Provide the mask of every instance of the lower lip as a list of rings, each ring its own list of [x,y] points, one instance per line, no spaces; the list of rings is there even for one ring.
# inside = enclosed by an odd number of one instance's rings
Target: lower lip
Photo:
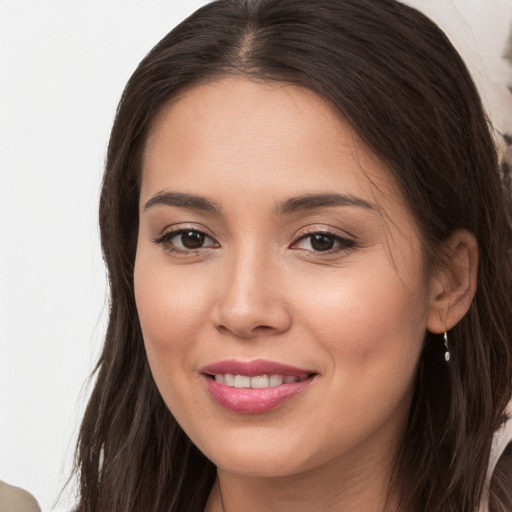
[[[258,389],[254,388],[236,388],[222,384],[209,377],[205,376],[207,388],[210,394],[216,402],[226,409],[238,413],[255,414],[267,412],[276,408],[290,400],[305,390],[314,379],[310,376],[306,380],[293,383],[283,384],[278,386]]]

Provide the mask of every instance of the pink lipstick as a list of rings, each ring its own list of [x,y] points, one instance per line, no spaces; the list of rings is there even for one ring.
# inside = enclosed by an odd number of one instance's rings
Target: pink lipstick
[[[204,376],[207,389],[212,398],[223,407],[234,412],[254,414],[266,412],[276,408],[304,391],[312,382],[316,372],[270,361],[258,360],[247,362],[232,360],[226,360],[206,366],[200,371]]]

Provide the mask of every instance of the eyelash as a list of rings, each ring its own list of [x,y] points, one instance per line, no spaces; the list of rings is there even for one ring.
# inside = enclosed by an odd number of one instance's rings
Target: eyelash
[[[212,241],[218,246],[217,242],[205,232],[196,228],[181,228],[176,230],[170,231],[153,240],[155,244],[163,246],[169,252],[180,254],[194,254],[205,249],[212,248],[217,248],[213,246],[202,246],[194,249],[177,247],[171,243],[173,239],[186,233],[194,233]]]
[[[309,239],[311,244],[314,236],[323,237],[330,240],[335,244],[338,244],[337,247],[330,248],[325,250],[316,250],[296,248],[294,250],[302,250],[312,252],[316,255],[329,255],[344,251],[348,251],[353,249],[357,246],[355,240],[337,235],[329,231],[321,230],[316,230],[301,234],[297,240],[291,245],[292,250],[299,242]]]
[[[205,232],[196,228],[181,228],[176,230],[170,231],[153,240],[155,244],[163,246],[167,251],[177,254],[195,254],[206,249],[215,248],[219,247],[219,244]],[[316,230],[305,233],[302,233],[290,246],[291,249],[311,252],[317,255],[328,255],[351,250],[356,247],[356,242],[352,239],[340,236],[328,231]],[[196,248],[181,248],[171,243],[173,239],[186,233],[192,233],[203,237],[213,242],[213,245],[203,246]],[[338,244],[337,246],[323,250],[318,250],[295,247],[299,243],[310,238],[312,241],[314,236],[321,237],[330,240],[334,244]]]

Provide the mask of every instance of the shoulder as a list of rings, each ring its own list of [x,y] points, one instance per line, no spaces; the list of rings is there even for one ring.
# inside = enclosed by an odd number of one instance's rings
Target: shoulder
[[[21,488],[9,485],[4,482],[0,481],[0,510],[3,512],[42,512],[35,498],[29,493]]]
[[[504,420],[500,429],[495,432],[492,445],[487,476],[479,512],[512,512],[512,400],[511,398],[504,415]]]
[[[512,441],[512,400],[511,398],[504,413],[504,420],[500,429],[495,432],[492,445],[489,468],[489,477],[492,476],[495,467],[505,451],[507,447]]]

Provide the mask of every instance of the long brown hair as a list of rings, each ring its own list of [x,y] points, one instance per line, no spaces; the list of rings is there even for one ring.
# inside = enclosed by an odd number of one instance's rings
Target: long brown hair
[[[80,476],[78,512],[119,512],[202,511],[215,477],[215,467],[194,447],[163,402],[152,379],[145,353],[134,299],[133,273],[138,225],[139,177],[142,151],[151,123],[164,104],[185,88],[228,75],[242,75],[254,80],[283,81],[309,88],[330,102],[376,155],[388,166],[415,218],[431,268],[440,263],[440,246],[456,229],[467,229],[477,237],[480,254],[477,293],[468,313],[450,333],[451,364],[444,363],[441,337],[427,333],[406,434],[392,483],[401,498],[401,510],[409,512],[475,512],[484,482],[493,433],[502,420],[502,413],[511,394],[512,370],[512,235],[510,214],[500,180],[495,147],[479,96],[463,62],[442,31],[423,14],[394,0],[218,0],[200,9],[172,31],[146,56],[129,81],[120,102],[110,141],[100,203],[101,240],[110,283],[110,317],[104,347],[96,369],[96,381],[79,434],[76,466]]]

